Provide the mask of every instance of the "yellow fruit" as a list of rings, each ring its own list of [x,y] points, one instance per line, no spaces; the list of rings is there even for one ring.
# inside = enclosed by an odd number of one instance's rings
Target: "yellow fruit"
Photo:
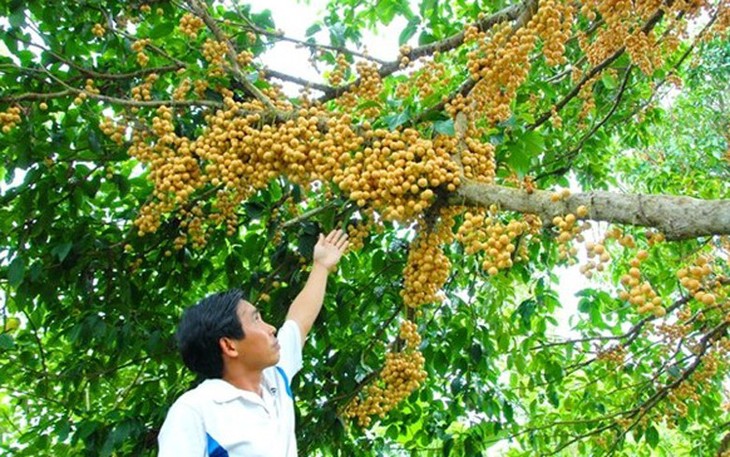
[[[20,324],[19,318],[11,317],[6,319],[4,330],[6,332],[11,332],[17,330]]]

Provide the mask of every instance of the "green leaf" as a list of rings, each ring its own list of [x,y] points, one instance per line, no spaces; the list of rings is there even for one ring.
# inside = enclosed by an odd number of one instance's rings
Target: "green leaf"
[[[317,32],[321,31],[321,25],[319,24],[315,24],[311,26],[305,31],[305,36],[308,37],[315,35]]]
[[[395,6],[395,0],[383,0],[376,3],[374,11],[378,18],[384,25],[388,25],[392,21],[395,16],[397,12]]]
[[[17,287],[22,281],[24,276],[25,270],[25,264],[24,260],[20,256],[16,256],[14,260],[10,263],[8,273],[8,280],[11,287]]]
[[[659,442],[659,433],[657,429],[651,424],[646,430],[644,435],[647,442],[652,448],[656,448]]]
[[[57,257],[59,261],[63,261],[66,257],[70,251],[73,246],[73,242],[66,242],[55,246],[50,252]]]
[[[385,117],[385,121],[387,125],[390,130],[394,130],[405,123],[410,119],[410,113],[406,110],[396,114],[390,115]]]
[[[442,455],[443,457],[447,457],[451,455],[451,452],[454,446],[454,440],[452,435],[448,435],[443,441],[442,451]]]
[[[450,136],[454,136],[455,132],[454,123],[452,119],[445,119],[447,120],[436,121],[433,123],[434,131],[441,134]]]
[[[412,36],[416,33],[419,24],[417,20],[414,22],[409,22],[405,28],[400,33],[398,41],[399,45],[403,45],[409,41]]]
[[[14,339],[9,335],[5,333],[1,333],[3,334],[0,334],[0,350],[9,350],[13,348],[15,344]]]
[[[25,20],[24,9],[18,8],[8,17],[8,21],[12,27],[16,28],[20,28],[21,26],[25,25]]]
[[[615,89],[617,86],[617,81],[615,77],[611,73],[607,72],[603,72],[602,75],[601,80],[604,86],[605,87],[610,90]]]
[[[419,34],[418,45],[421,46],[433,43],[433,42],[437,41],[437,37],[427,31],[424,30]]]
[[[172,33],[175,28],[176,24],[171,21],[167,22],[162,22],[158,24],[150,30],[149,34],[149,38],[156,39],[162,38],[167,36]]]

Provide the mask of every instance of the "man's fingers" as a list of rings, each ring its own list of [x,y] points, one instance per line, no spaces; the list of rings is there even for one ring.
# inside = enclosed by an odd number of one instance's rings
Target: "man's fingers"
[[[346,250],[349,245],[349,240],[345,239],[343,244],[340,246],[338,246],[338,249],[343,252]]]
[[[336,240],[342,235],[343,231],[339,229],[331,231],[326,238],[328,242],[332,243],[336,243],[335,239]]]

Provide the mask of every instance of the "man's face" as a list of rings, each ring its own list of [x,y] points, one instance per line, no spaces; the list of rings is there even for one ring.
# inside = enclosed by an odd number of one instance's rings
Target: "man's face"
[[[237,308],[237,313],[245,334],[244,338],[238,341],[237,344],[242,363],[248,368],[254,370],[261,370],[274,365],[279,361],[280,353],[280,347],[275,335],[276,329],[264,321],[258,309],[247,301],[241,300]]]

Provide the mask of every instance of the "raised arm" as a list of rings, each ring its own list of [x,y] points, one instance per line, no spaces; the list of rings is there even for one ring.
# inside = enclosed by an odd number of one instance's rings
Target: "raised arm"
[[[322,307],[329,273],[337,264],[348,245],[347,235],[340,230],[334,230],[326,236],[320,234],[319,239],[314,248],[312,269],[304,287],[295,299],[290,307],[286,318],[293,320],[298,324],[301,332],[303,344]]]

